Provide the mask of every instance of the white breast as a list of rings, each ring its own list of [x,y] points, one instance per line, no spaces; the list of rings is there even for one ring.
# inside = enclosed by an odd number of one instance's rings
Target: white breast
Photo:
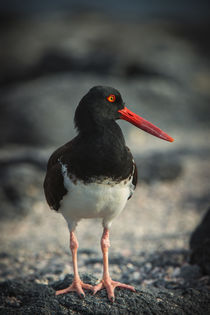
[[[115,183],[108,180],[103,180],[103,182],[91,183],[86,184],[82,181],[77,180],[77,181],[70,179],[67,173],[67,169],[65,165],[62,165],[62,170],[64,178],[64,185],[68,192],[64,197],[61,202],[61,206],[60,210],[67,222],[71,231],[76,227],[77,222],[83,218],[103,218],[103,226],[110,228],[112,221],[116,216],[120,214],[124,207],[128,198],[132,192],[132,177],[129,181],[125,180],[119,183]]]

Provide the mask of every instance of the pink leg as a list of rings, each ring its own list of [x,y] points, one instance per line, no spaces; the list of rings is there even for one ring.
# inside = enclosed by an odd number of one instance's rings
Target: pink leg
[[[94,286],[94,290],[93,293],[95,294],[100,290],[104,288],[107,290],[109,301],[114,302],[115,297],[114,293],[115,287],[119,287],[131,290],[131,291],[135,292],[135,288],[132,286],[115,281],[113,281],[110,277],[109,273],[108,258],[108,248],[110,247],[109,234],[109,230],[105,227],[104,230],[101,240],[101,247],[103,255],[103,277],[101,281],[98,285]]]
[[[73,231],[71,231],[70,234],[70,247],[72,254],[73,265],[74,273],[74,279],[72,284],[68,287],[62,290],[60,290],[56,291],[56,295],[63,294],[73,291],[77,292],[77,293],[81,298],[85,297],[85,292],[84,294],[83,288],[86,289],[94,291],[93,290],[93,286],[82,282],[79,276],[78,270],[77,259],[77,253],[78,245],[79,245],[75,235]]]

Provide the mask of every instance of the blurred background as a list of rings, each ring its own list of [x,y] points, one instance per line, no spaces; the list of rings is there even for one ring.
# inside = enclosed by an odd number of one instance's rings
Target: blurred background
[[[59,146],[70,140],[75,134],[73,120],[75,108],[83,95],[94,85],[108,85],[119,89],[128,108],[157,125],[175,139],[175,143],[167,143],[151,136],[124,122],[120,122],[128,145],[132,151],[139,170],[139,184],[134,195],[119,218],[114,222],[111,231],[111,257],[128,256],[165,251],[188,250],[190,235],[206,212],[210,203],[210,143],[209,139],[210,93],[210,15],[208,1],[179,0],[175,2],[124,0],[119,1],[49,0],[43,1],[11,0],[0,2],[0,186],[0,227],[1,233],[0,250],[1,266],[0,279],[32,274],[41,269],[52,278],[72,271],[68,246],[69,237],[66,223],[60,215],[50,210],[45,201],[42,187],[47,161],[51,153]],[[91,254],[101,258],[99,242],[102,230],[100,221],[87,220],[80,223],[77,232],[80,245],[80,271],[86,271],[88,267],[85,261]],[[100,273],[101,267],[96,258],[90,270]]]

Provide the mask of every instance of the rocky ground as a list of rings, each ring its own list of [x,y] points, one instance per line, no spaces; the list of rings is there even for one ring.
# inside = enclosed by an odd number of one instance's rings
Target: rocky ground
[[[0,253],[0,313],[5,314],[197,314],[210,314],[210,257],[209,248],[210,232],[209,212],[204,216],[210,203],[209,185],[210,169],[209,122],[210,79],[208,29],[204,24],[184,26],[173,21],[131,22],[108,19],[104,15],[83,13],[73,15],[64,14],[51,17],[15,18],[1,22],[1,39],[4,43],[5,50],[0,52],[1,79],[0,116],[0,200],[1,230]],[[114,221],[111,230],[110,271],[113,278],[134,285],[138,293],[116,290],[116,301],[112,306],[103,290],[94,297],[88,293],[83,301],[74,294],[55,297],[55,289],[65,287],[72,279],[72,267],[69,249],[69,237],[66,223],[62,217],[48,208],[44,199],[42,184],[48,157],[55,148],[67,141],[75,134],[73,123],[74,110],[79,100],[88,89],[97,84],[111,85],[119,89],[128,107],[159,126],[176,139],[175,143],[170,144],[154,138],[138,130],[124,122],[120,122],[128,144],[134,155],[139,170],[139,183],[135,193],[118,219]],[[100,221],[84,220],[78,226],[77,233],[80,245],[78,259],[80,273],[87,282],[94,283],[101,277],[102,263],[99,242],[102,230]],[[205,221],[195,230],[203,217]]]

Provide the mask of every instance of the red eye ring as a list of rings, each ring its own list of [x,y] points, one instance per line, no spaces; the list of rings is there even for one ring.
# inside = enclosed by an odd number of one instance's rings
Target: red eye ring
[[[108,101],[113,103],[114,101],[115,103],[116,97],[114,94],[112,94],[108,96],[107,99]]]

